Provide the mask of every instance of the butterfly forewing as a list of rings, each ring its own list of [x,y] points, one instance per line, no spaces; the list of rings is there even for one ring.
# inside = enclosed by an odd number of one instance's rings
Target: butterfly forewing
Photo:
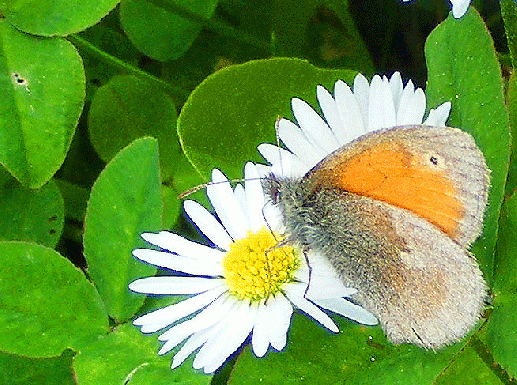
[[[310,187],[314,192],[322,187],[335,188],[363,196],[367,196],[413,212],[432,223],[461,245],[467,246],[478,236],[482,226],[483,214],[487,201],[489,173],[483,156],[470,135],[458,129],[442,127],[418,126],[404,126],[375,132],[365,136],[333,152],[308,173],[305,178],[311,181]]]

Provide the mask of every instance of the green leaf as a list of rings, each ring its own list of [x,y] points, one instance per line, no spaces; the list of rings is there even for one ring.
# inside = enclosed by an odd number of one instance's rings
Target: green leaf
[[[510,119],[511,134],[512,142],[511,147],[512,149],[509,167],[508,176],[506,187],[506,191],[507,195],[511,195],[513,191],[517,188],[517,112],[517,72],[513,72],[508,81],[507,98],[507,106]]]
[[[355,69],[365,74],[372,74],[374,67],[370,55],[356,27],[352,16],[349,11],[348,1],[338,0],[325,0],[318,2],[311,0],[275,0],[271,19],[275,46],[277,56],[291,56],[308,58],[315,65],[326,67]]]
[[[152,138],[143,138],[135,141],[117,154],[102,172],[92,188],[85,220],[84,243],[84,251],[91,277],[105,303],[111,317],[119,321],[129,319],[143,303],[145,297],[136,295],[128,290],[127,285],[137,278],[154,274],[156,269],[137,260],[131,254],[133,249],[146,246],[139,234],[160,230],[162,223],[162,206],[159,170],[158,142]]]
[[[53,358],[29,358],[0,352],[0,383],[4,385],[21,385],[34,384],[57,385],[75,385],[76,383],[73,377],[71,366],[72,362],[73,352],[67,349],[61,356]]]
[[[10,240],[29,241],[42,244],[52,248],[56,245],[62,233],[64,220],[64,203],[60,192],[56,184],[52,181],[48,183],[39,189],[33,190],[24,187],[11,178],[11,183],[0,187],[0,240]]]
[[[316,105],[316,85],[320,83],[332,91],[336,80],[352,81],[356,72],[348,70],[325,70],[319,69],[302,60],[281,58],[254,61],[225,68],[208,77],[190,96],[183,108],[178,119],[178,131],[183,148],[187,157],[201,176],[208,180],[212,168],[219,167],[232,179],[242,178],[243,167],[246,161],[265,162],[256,149],[257,145],[263,142],[276,143],[274,124],[278,116],[291,117],[290,99],[296,96],[305,100],[312,105]]]
[[[517,251],[516,247],[517,241],[517,195],[515,192],[510,199],[506,200],[501,213],[499,232],[495,265],[495,275],[493,291],[494,299],[493,304],[494,308],[490,316],[487,327],[488,333],[488,343],[495,360],[510,373],[513,378],[517,377],[517,335],[516,331],[517,319],[517,314],[515,310],[517,306]]]
[[[166,186],[162,186],[162,195],[164,204],[163,221],[162,229],[171,229],[174,225],[180,213],[181,207],[181,203],[178,198],[178,194],[175,190],[171,188]]]
[[[84,72],[81,59],[76,50],[68,41],[59,38],[47,39],[37,38],[17,31],[4,20],[0,20],[0,98],[0,163],[17,179],[23,184],[32,188],[39,188],[50,179],[62,164],[69,148],[84,103],[85,83]]]
[[[263,43],[260,47],[266,50],[261,52],[261,56],[267,55],[269,52],[268,48],[274,43],[269,40],[275,40],[274,36],[278,33],[272,29],[272,23],[276,13],[281,12],[281,9],[276,9],[275,1],[251,0],[239,0],[235,1],[221,1],[219,6],[223,14],[228,15],[227,20],[232,20],[237,27],[238,25],[238,32],[242,31],[248,33],[258,39]]]
[[[28,33],[45,36],[63,36],[83,30],[97,23],[113,9],[118,4],[120,0],[2,0],[0,3],[0,9],[5,17],[14,25],[21,30]]]
[[[410,345],[393,345],[388,343],[380,327],[361,327],[341,318],[338,322],[341,332],[337,334],[332,334],[309,319],[297,314],[293,318],[287,347],[281,352],[270,351],[264,358],[257,358],[251,352],[250,347],[246,347],[234,366],[229,384],[277,384],[281,383],[300,384],[304,383],[311,384],[415,384],[420,385],[432,383],[448,365],[461,348],[461,343],[443,349],[437,352],[429,351]]]
[[[226,20],[231,20],[233,25],[238,25],[238,29],[228,26],[225,22],[220,22],[217,16],[203,23],[204,28],[186,52],[178,59],[164,63],[160,68],[162,79],[182,88],[185,92],[184,98],[175,98],[183,104],[191,92],[208,76],[217,70],[229,65],[240,63],[271,55],[271,45],[269,41],[273,35],[271,31],[271,5],[269,1],[257,0],[247,0],[229,3],[221,2],[218,8],[218,14],[224,14]]]
[[[158,356],[159,344],[156,337],[145,336],[129,323],[119,327],[112,333],[84,349],[74,358],[74,370],[79,384],[113,385],[118,384],[145,385],[149,384],[158,385],[183,384],[196,385],[209,384],[212,377],[195,371],[190,366],[186,364],[174,370],[170,369],[170,356]]]
[[[517,59],[517,4],[512,0],[500,0],[501,15],[504,21],[504,25],[507,39],[508,43],[508,47],[512,58],[512,63],[515,68],[515,62]]]
[[[0,242],[0,324],[0,351],[31,357],[51,357],[60,355],[65,348],[79,350],[108,331],[108,318],[98,293],[81,271],[56,252],[43,246],[22,242]]]
[[[101,160],[91,144],[86,124],[86,114],[82,114],[81,118],[75,134],[64,162],[54,177],[85,187],[89,190],[101,171],[105,167],[106,163]]]
[[[67,181],[61,180],[54,180],[59,188],[64,199],[65,209],[65,215],[66,217],[74,220],[79,223],[83,223],[84,219],[87,203],[89,196],[89,190],[83,187],[71,183]]]
[[[175,158],[182,156],[176,132],[176,126],[177,114],[175,106],[169,96],[147,82],[134,76],[116,76],[107,84],[99,88],[95,94],[88,116],[89,132],[92,144],[99,155],[106,162],[112,159],[115,154],[134,140],[144,136],[152,136],[158,139],[160,151],[160,161],[163,179],[167,180],[172,177],[175,166]]]
[[[115,58],[125,65],[129,68],[137,68],[141,54],[120,29],[118,17],[118,14],[111,14],[108,19],[103,20],[103,23],[96,24],[92,27],[73,36],[72,42],[77,44],[77,48],[83,59],[86,76],[86,101],[91,102],[96,90],[102,85],[107,84],[109,80],[113,77],[121,74],[121,66],[114,63],[111,59]]]
[[[218,0],[174,0],[169,2],[157,1],[151,2],[144,0],[122,0],[120,8],[120,20],[125,32],[138,49],[148,56],[157,60],[164,61],[174,60],[182,56],[188,49],[201,31],[202,26],[196,22],[175,14],[173,8],[178,7],[183,8],[207,19],[213,16]]]
[[[493,275],[493,253],[497,236],[497,225],[507,174],[510,149],[509,122],[503,99],[501,72],[491,37],[477,11],[472,6],[466,15],[459,19],[454,19],[451,15],[432,32],[426,43],[426,56],[429,76],[427,89],[430,105],[435,105],[449,100],[453,104],[448,125],[458,127],[472,134],[484,154],[491,173],[491,187],[489,197],[489,206],[485,216],[485,227],[482,235],[474,245],[472,250],[479,260],[486,279],[490,282]]]
[[[198,186],[203,184],[203,180],[193,167],[183,152],[181,152],[181,156],[177,157],[175,161],[175,167],[173,179],[171,187],[176,194],[176,197],[172,197],[172,190],[169,194],[165,205],[178,204],[178,210],[181,211],[181,203],[177,198],[180,194],[185,192],[194,186]],[[188,194],[188,199],[196,200],[207,208],[209,204],[207,198],[205,189],[200,189],[200,190],[189,195]],[[168,221],[163,223],[169,223]]]
[[[485,361],[484,358],[488,356],[486,348],[478,339],[474,339],[471,343],[466,346],[454,359],[446,369],[433,384],[440,385],[457,385],[472,384],[495,385],[502,385],[508,383],[502,381],[500,377],[496,374],[494,365],[489,359]]]

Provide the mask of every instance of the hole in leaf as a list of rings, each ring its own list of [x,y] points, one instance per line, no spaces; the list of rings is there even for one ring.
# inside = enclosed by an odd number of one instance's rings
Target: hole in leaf
[[[13,82],[14,82],[19,85],[23,85],[26,86],[28,85],[28,81],[17,73],[12,73],[11,78],[12,76]]]

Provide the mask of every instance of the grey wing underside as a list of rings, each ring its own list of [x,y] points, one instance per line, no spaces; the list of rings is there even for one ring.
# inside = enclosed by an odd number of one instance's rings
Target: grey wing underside
[[[486,286],[477,263],[467,250],[424,219],[408,211],[372,199],[345,193],[338,199],[327,193],[316,197],[315,212],[322,208],[321,217],[316,214],[312,225],[302,230],[308,246],[326,256],[339,273],[345,284],[359,290],[354,297],[359,303],[378,318],[389,339],[394,343],[409,342],[431,349],[440,347],[457,341],[479,320],[486,295]]]

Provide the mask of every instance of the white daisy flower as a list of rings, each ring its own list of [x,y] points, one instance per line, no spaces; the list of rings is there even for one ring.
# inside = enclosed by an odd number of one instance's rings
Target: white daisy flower
[[[292,108],[297,124],[285,119],[277,120],[277,133],[287,150],[271,144],[265,143],[258,146],[259,153],[273,166],[259,168],[263,176],[271,172],[277,175],[300,177],[304,175],[320,161],[330,153],[362,135],[379,129],[403,125],[420,124],[444,127],[452,105],[447,101],[435,109],[431,109],[425,121],[426,98],[422,89],[415,87],[410,79],[404,87],[400,74],[396,71],[390,79],[375,75],[370,84],[361,73],[355,77],[353,91],[345,82],[338,80],[335,84],[333,97],[323,86],[317,86],[317,97],[324,119],[302,99],[292,98]]]
[[[327,261],[314,255],[309,256],[311,267],[309,288],[309,272],[304,255],[289,245],[278,247],[282,227],[279,212],[266,202],[256,167],[249,162],[245,168],[245,183],[233,189],[224,175],[218,170],[213,171],[211,184],[207,186],[207,194],[219,220],[195,201],[184,201],[184,209],[189,217],[214,246],[210,247],[190,241],[174,233],[163,231],[157,234],[145,233],[141,237],[162,250],[138,249],[133,251],[133,255],[143,261],[182,274],[142,278],[128,285],[132,291],[153,295],[189,295],[188,299],[151,312],[133,320],[145,334],[168,328],[157,338],[164,343],[158,354],[164,354],[183,343],[172,359],[172,368],[179,366],[188,356],[198,349],[193,366],[207,373],[215,371],[250,335],[253,352],[262,358],[270,345],[278,351],[284,348],[293,307],[299,308],[331,331],[337,332],[338,328],[321,307],[343,315],[364,324],[374,325],[378,322],[369,312],[345,299],[355,293],[355,289],[345,287]]]
[[[452,5],[452,11],[454,18],[460,18],[465,14],[467,10],[471,0],[450,0],[450,1]],[[410,0],[402,0],[405,2],[412,1]]]

